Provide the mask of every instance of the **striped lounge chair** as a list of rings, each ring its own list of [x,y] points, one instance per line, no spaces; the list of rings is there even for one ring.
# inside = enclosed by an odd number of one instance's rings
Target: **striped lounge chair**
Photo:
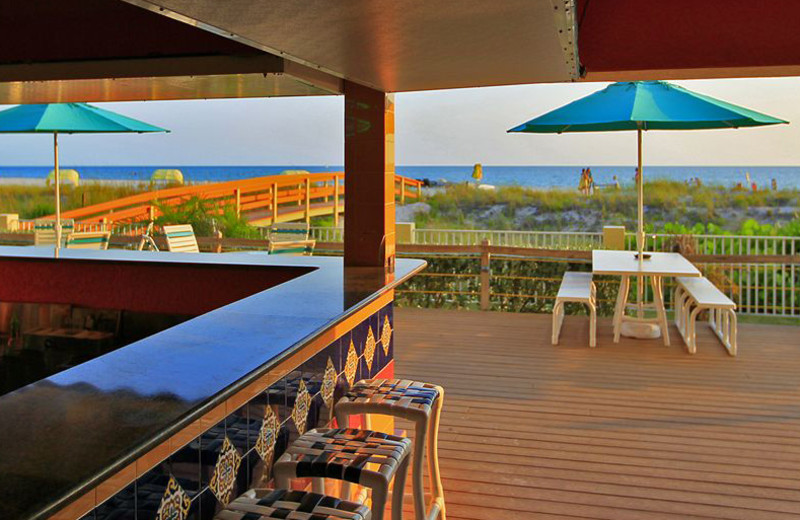
[[[268,239],[269,241],[268,250],[270,254],[281,254],[312,255],[315,247],[315,239],[309,239],[309,225],[305,223],[283,223],[274,225],[269,228]]]
[[[167,225],[163,226],[163,230],[166,239],[168,251],[175,252],[200,253],[199,248],[192,226],[188,224],[182,225]]]
[[[38,219],[34,221],[34,246],[55,246],[56,240],[55,220],[51,219]],[[74,231],[74,219],[61,219],[61,228],[62,246],[66,236]]]
[[[65,246],[68,249],[89,249],[104,250],[108,249],[110,238],[110,232],[104,231],[98,232],[73,232],[68,234],[66,239]]]

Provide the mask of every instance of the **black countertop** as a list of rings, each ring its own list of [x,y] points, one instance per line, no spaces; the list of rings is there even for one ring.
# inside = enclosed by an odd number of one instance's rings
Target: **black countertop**
[[[123,251],[61,250],[59,261],[138,262],[158,262],[174,264],[243,265],[299,269],[297,278],[210,312],[98,358],[0,397],[0,518],[7,520],[45,517],[67,504],[70,497],[81,495],[235,393],[240,388],[337,323],[425,267],[425,261],[398,259],[395,273],[388,277],[381,268],[345,268],[341,258],[272,256],[261,253],[191,254]],[[30,247],[0,247],[0,257],[45,260],[53,257],[53,249]]]

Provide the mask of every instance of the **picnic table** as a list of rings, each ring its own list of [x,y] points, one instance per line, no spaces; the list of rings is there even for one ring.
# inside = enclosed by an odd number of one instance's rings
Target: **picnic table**
[[[604,275],[621,276],[621,281],[616,302],[613,322],[614,330],[614,342],[618,344],[620,335],[623,333],[622,326],[624,322],[641,323],[651,323],[659,326],[666,346],[670,345],[663,291],[663,277],[700,277],[701,273],[695,266],[679,253],[659,252],[646,253],[641,262],[634,252],[613,250],[593,250],[592,255],[592,270],[594,275]],[[628,304],[631,277],[637,277],[638,296],[636,304]],[[651,303],[643,302],[643,290],[645,279],[649,279],[655,300]],[[644,311],[649,309],[656,311],[656,318],[644,318]],[[632,306],[636,311],[636,316],[626,316],[626,310]]]

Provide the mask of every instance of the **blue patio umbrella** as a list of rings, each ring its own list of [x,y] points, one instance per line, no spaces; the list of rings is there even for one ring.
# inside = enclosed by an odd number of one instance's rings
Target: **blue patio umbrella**
[[[56,205],[56,256],[60,247],[61,233],[60,183],[58,149],[58,133],[135,133],[168,132],[168,130],[158,127],[106,110],[84,103],[59,103],[57,104],[39,104],[21,105],[0,112],[0,133],[48,133],[54,135],[54,173]]]
[[[642,130],[683,130],[748,127],[780,124],[789,122],[703,95],[664,81],[616,82],[602,90],[580,99],[512,128],[507,132],[538,133],[592,132],[636,130],[638,142],[638,214],[637,247],[640,260],[644,245],[643,206]]]

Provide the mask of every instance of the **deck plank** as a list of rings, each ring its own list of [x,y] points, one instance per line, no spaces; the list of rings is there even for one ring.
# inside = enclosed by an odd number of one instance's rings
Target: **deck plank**
[[[689,356],[673,327],[671,348],[656,340],[623,340],[613,345],[610,321],[598,321],[598,348],[588,349],[586,317],[566,317],[559,347],[550,346],[550,316],[544,315],[397,308],[395,314],[397,376],[439,383],[447,390],[440,437],[440,454],[449,518],[477,520],[502,518],[537,519],[567,518],[584,519],[776,519],[800,517],[800,329],[796,327],[741,324],[739,357],[731,359],[709,330],[698,327],[698,354]]]

